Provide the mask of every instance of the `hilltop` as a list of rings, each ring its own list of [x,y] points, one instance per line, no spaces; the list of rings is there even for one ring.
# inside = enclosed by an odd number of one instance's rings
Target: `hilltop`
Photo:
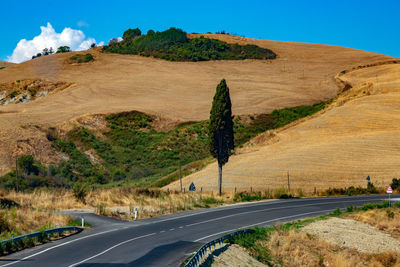
[[[0,61],[0,68],[3,68],[14,65],[14,63],[7,62],[3,61]]]
[[[204,120],[208,118],[215,87],[222,77],[226,79],[231,90],[234,114],[265,114],[279,108],[313,104],[333,98],[340,89],[337,85],[334,77],[338,72],[361,65],[391,60],[389,56],[336,46],[272,41],[252,39],[229,35],[213,34],[191,34],[189,38],[203,35],[207,38],[219,39],[228,43],[253,44],[272,50],[277,54],[277,58],[272,60],[255,60],[251,59],[236,61],[171,62],[155,58],[121,54],[101,53],[101,47],[87,51],[58,54],[37,58],[0,71],[0,84],[29,79],[38,79],[52,83],[66,83],[70,86],[34,101],[16,104],[10,104],[0,107],[0,122],[2,126],[0,138],[0,173],[4,173],[12,167],[14,154],[33,154],[35,158],[45,163],[50,163],[63,157],[54,152],[44,130],[50,127],[68,128],[72,124],[82,125],[82,118],[94,117],[88,121],[96,121],[95,114],[105,114],[135,110],[161,117],[165,117],[177,123]],[[95,60],[82,64],[69,64],[68,59],[74,54],[91,53]],[[102,127],[101,123],[91,123],[87,127]]]

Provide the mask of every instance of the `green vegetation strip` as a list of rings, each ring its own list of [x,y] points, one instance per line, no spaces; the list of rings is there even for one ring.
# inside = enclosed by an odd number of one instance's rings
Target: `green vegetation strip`
[[[47,137],[56,151],[61,152],[69,158],[56,165],[45,166],[39,162],[35,161],[32,156],[22,157],[18,164],[21,168],[18,181],[16,177],[15,170],[1,177],[0,184],[4,189],[14,189],[18,187],[21,190],[31,189],[41,187],[65,187],[70,188],[77,184],[88,184],[97,187],[132,186],[151,186],[162,187],[179,178],[179,165],[183,175],[187,175],[204,167],[213,161],[209,152],[207,127],[209,121],[192,122],[179,125],[166,132],[156,130],[154,126],[154,117],[137,111],[133,111],[107,115],[105,119],[109,129],[102,132],[96,132],[84,127],[78,127],[69,132],[65,138],[58,137],[52,127],[48,130]],[[330,102],[324,102],[311,106],[302,106],[277,110],[271,113],[251,116],[238,116],[234,117],[235,146],[241,146],[252,138],[270,129],[275,129],[299,119],[313,114],[324,108]]]
[[[149,30],[146,35],[141,35],[140,29],[129,29],[124,34],[123,41],[111,43],[103,47],[103,52],[119,53],[124,54],[137,54],[143,56],[151,56],[171,61],[196,61],[219,60],[263,59],[275,59],[276,55],[273,51],[253,45],[228,44],[220,40],[210,39],[202,37],[189,39],[186,32],[175,28],[171,28],[162,32],[156,32]]]

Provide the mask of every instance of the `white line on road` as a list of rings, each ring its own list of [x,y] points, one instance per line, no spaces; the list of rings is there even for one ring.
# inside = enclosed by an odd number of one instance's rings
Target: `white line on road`
[[[239,228],[249,228],[255,226],[272,222],[277,221],[284,219],[294,218],[295,217],[299,217],[312,214],[318,213],[322,213],[327,212],[333,210],[332,209],[326,210],[311,212],[300,214],[289,216],[282,217],[270,220],[269,220],[254,224],[240,227],[233,229],[228,230],[206,236],[198,239],[193,242],[198,242],[200,241],[216,235],[220,235],[225,233],[234,231],[238,229]]]
[[[8,263],[0,266],[9,266],[20,262],[36,256],[46,252],[53,249],[69,244],[80,240],[95,236],[99,235],[104,234],[118,230],[120,229],[111,229],[113,230],[109,230],[94,234],[86,236],[81,237],[70,241],[65,242],[55,246],[48,248],[44,250],[31,255],[23,258],[19,260]]]
[[[275,210],[280,210],[283,208],[281,207],[277,207],[275,208],[270,208],[252,211],[250,211],[239,213],[229,215],[212,219],[198,222],[186,225],[184,226],[188,227],[206,223],[219,220],[228,218],[233,217],[238,217],[236,216],[247,214],[261,212]],[[298,205],[286,206],[285,209],[291,208],[302,207],[313,206],[317,206],[331,204],[340,203],[353,202],[355,201],[334,201],[330,202],[316,204],[314,203],[315,204]],[[367,200],[361,200],[364,201],[369,201]]]
[[[150,236],[154,235],[157,233],[152,233],[150,234],[141,236],[130,239],[117,244],[95,255],[81,261],[77,263],[75,263],[71,265],[68,266],[71,267],[72,267],[83,263],[99,256],[102,255],[115,248],[122,245],[135,240]]]

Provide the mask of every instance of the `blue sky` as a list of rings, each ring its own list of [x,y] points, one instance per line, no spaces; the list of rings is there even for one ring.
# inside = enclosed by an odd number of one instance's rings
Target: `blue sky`
[[[0,60],[7,60],[21,39],[31,40],[41,32],[40,26],[46,26],[49,21],[57,33],[61,32],[67,27],[77,30],[81,30],[87,38],[93,38],[98,42],[121,36],[125,29],[138,27],[145,33],[148,29],[163,30],[172,26],[181,28],[188,32],[214,32],[222,30],[248,37],[275,40],[331,44],[377,52],[393,56],[400,57],[400,23],[398,18],[400,10],[400,1],[392,0],[371,1],[367,0],[361,1],[322,0],[318,1],[309,0],[297,1],[282,0],[268,1],[238,1],[234,0],[226,1],[131,1],[125,0],[101,1],[17,1],[1,0],[1,14],[2,26],[0,30],[1,37],[0,48]]]

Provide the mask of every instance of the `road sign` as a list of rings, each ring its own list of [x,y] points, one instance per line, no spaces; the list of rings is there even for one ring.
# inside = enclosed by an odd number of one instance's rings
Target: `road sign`
[[[369,176],[365,179],[368,181],[370,181],[370,176]]]
[[[196,188],[193,182],[192,182],[189,187],[189,191],[196,191]]]
[[[389,194],[393,194],[391,193],[393,192],[391,186],[388,186],[387,191],[385,191]]]

